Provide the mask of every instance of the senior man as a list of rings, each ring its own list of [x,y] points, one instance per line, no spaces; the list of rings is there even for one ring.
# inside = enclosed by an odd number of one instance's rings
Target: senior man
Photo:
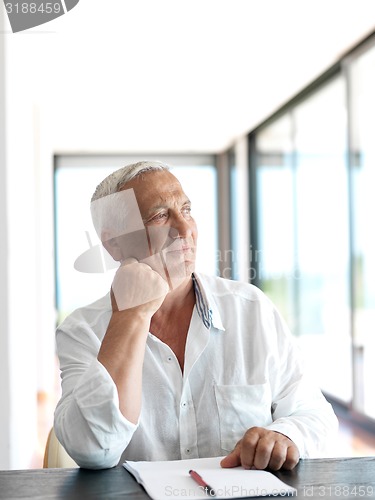
[[[274,306],[262,292],[252,285],[204,275],[194,271],[197,240],[197,229],[191,210],[191,204],[178,181],[166,165],[156,162],[140,162],[115,171],[96,188],[91,205],[94,224],[105,248],[119,264],[110,292],[102,299],[71,314],[57,330],[57,345],[62,375],[62,396],[56,409],[54,426],[58,438],[73,459],[82,467],[105,468],[114,466],[121,460],[168,460],[225,455],[221,467],[292,469],[302,457],[319,456],[336,429],[337,421],[331,407],[305,372],[304,365],[294,341]]]

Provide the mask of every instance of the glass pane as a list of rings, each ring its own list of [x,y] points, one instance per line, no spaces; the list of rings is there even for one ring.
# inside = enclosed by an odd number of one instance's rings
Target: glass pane
[[[375,143],[374,139],[375,119],[375,47],[357,59],[350,67],[351,85],[351,112],[352,120],[351,127],[353,195],[354,206],[353,215],[354,254],[353,261],[355,281],[355,298],[354,355],[356,371],[356,396],[354,400],[354,408],[375,419],[375,392],[372,384],[375,379],[375,262],[375,239],[373,233],[372,217],[375,212],[375,199],[374,195],[375,177]]]
[[[278,307],[293,332],[297,331],[294,296],[295,292],[294,265],[294,225],[293,202],[293,179],[291,133],[291,124],[290,115],[286,115],[259,133],[256,138],[257,168],[256,176],[257,190],[258,249],[253,249],[253,259],[258,265],[259,279],[262,288]]]
[[[352,398],[352,380],[350,315],[348,174],[346,160],[346,144],[347,124],[345,102],[345,86],[342,78],[336,78],[294,109],[293,114],[287,114],[262,130],[256,137],[256,161],[258,246],[256,259],[259,265],[260,285],[282,312],[293,333],[297,336],[308,361],[316,368],[318,360],[319,368],[317,375],[318,383],[324,391],[345,402],[350,402]],[[335,367],[332,371],[332,361]]]
[[[295,109],[296,187],[296,241],[299,277],[298,282],[298,320],[301,345],[313,363],[319,366],[317,377],[323,390],[345,402],[350,402],[352,394],[349,270],[348,181],[346,162],[346,142],[347,124],[345,102],[345,86],[342,78],[337,78]]]
[[[239,248],[240,226],[239,221],[241,220],[240,213],[236,201],[238,197],[237,192],[239,179],[238,176],[238,171],[236,165],[236,155],[234,147],[233,149],[229,151],[229,180],[230,202],[230,269],[231,273],[227,273],[223,277],[235,280],[239,280],[240,276],[239,261],[239,254],[240,256]],[[249,276],[250,280],[251,276]]]
[[[58,166],[55,173],[56,261],[56,292],[59,321],[76,308],[91,302],[106,294],[110,288],[115,269],[96,273],[84,273],[77,271],[74,267],[75,260],[92,246],[101,246],[91,221],[90,200],[97,184],[106,176],[120,166],[111,164],[111,159],[107,158],[109,167],[90,166],[90,160],[87,161],[87,166],[82,166],[82,160],[79,166]],[[198,233],[197,270],[209,274],[218,274],[216,263],[218,239],[216,168],[211,164],[195,166],[180,166],[170,169],[181,182],[186,193],[192,202],[193,215],[197,223]]]
[[[91,197],[98,183],[114,169],[109,168],[71,167],[55,169],[55,225],[56,247],[56,297],[59,323],[68,314],[78,307],[93,302],[108,292],[114,275],[114,270],[103,273],[86,273],[78,272],[74,267],[75,260],[92,246],[100,245],[95,230],[91,221],[90,206]]]

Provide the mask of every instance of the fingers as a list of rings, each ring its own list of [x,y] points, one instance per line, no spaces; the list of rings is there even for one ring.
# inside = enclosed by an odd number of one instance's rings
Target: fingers
[[[298,450],[296,446],[293,446],[288,448],[287,456],[285,461],[282,467],[288,470],[292,470],[298,463],[300,458]]]
[[[266,468],[267,466],[272,470],[279,470],[284,464],[286,460],[287,454],[287,449],[282,443],[278,442],[275,442],[272,451],[270,455],[268,463],[263,467],[259,467],[256,465],[257,468]]]
[[[273,458],[274,449],[277,452],[282,450],[283,446],[276,442],[275,444],[274,435],[270,432],[265,434],[257,434],[258,440],[253,457],[252,465],[257,469],[263,469],[267,468],[270,464],[272,459],[276,464],[282,459],[281,455],[276,454]]]
[[[168,283],[155,271],[147,264],[138,262],[136,259],[128,258],[122,262],[115,275],[112,285],[111,296],[113,311],[121,311],[135,307],[143,307],[144,312],[155,312],[160,306],[169,290]]]
[[[242,442],[238,442],[236,446],[232,452],[228,455],[222,459],[220,465],[224,468],[232,468],[241,465],[241,450],[240,443]]]
[[[251,468],[262,469],[268,468],[272,470],[279,470],[280,468],[293,469],[297,464],[299,460],[299,453],[297,448],[293,442],[287,437],[282,434],[262,428],[254,427],[247,431],[243,437],[237,444],[234,450],[220,462],[222,467],[235,467],[241,464],[246,470]]]

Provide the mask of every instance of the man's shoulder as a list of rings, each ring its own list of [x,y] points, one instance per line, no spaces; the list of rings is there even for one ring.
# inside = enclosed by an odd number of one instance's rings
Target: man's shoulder
[[[59,326],[58,328],[63,330],[75,326],[84,326],[86,325],[90,328],[95,329],[95,326],[99,324],[103,321],[108,321],[111,310],[110,296],[109,293],[99,299],[87,305],[76,309],[65,318]]]

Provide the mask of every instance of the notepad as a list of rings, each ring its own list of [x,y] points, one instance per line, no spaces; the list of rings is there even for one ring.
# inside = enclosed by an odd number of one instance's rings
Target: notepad
[[[215,499],[268,496],[292,496],[297,494],[297,490],[286,484],[269,472],[257,470],[246,470],[241,467],[227,469],[221,468],[220,462],[222,457],[169,461],[156,461],[152,462],[140,461],[126,461],[123,465],[145,489],[154,500],[176,499],[191,500],[206,500],[211,497],[206,491],[194,481],[189,474],[189,470],[193,469],[199,473],[202,477],[215,491]]]

